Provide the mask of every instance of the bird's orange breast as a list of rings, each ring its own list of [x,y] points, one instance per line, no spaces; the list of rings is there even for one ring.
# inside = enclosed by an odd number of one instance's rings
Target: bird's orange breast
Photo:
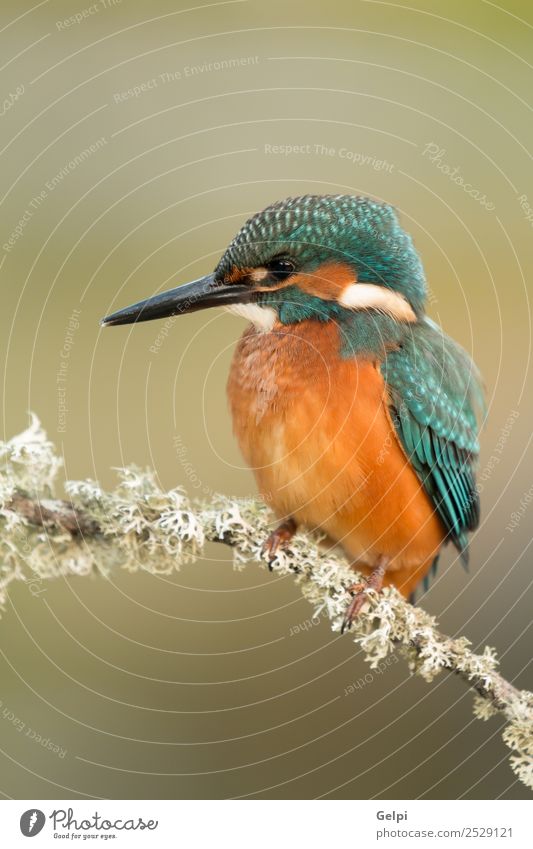
[[[444,540],[445,533],[427,495],[400,444],[389,414],[385,386],[378,364],[366,359],[340,359],[339,354],[339,331],[334,322],[306,321],[286,327],[278,324],[267,334],[250,327],[238,342],[227,386],[235,430],[244,458],[252,468],[263,496],[281,518],[291,516],[299,523],[325,531],[361,568],[372,568],[380,554],[391,558],[388,579],[407,595],[425,574]]]

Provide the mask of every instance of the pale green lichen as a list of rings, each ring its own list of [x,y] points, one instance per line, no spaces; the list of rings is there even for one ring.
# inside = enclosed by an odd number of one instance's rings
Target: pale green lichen
[[[62,463],[34,415],[27,431],[0,446],[0,606],[4,603],[9,585],[13,580],[34,581],[65,575],[85,575],[95,571],[105,574],[116,568],[168,573],[201,557],[207,541],[223,541],[232,545],[235,568],[240,569],[253,560],[264,565],[260,548],[270,529],[272,515],[265,505],[252,499],[236,500],[220,495],[207,504],[191,501],[181,489],[162,491],[153,472],[133,468],[117,469],[118,482],[114,491],[105,492],[96,481],[70,481],[64,485],[71,504],[98,527],[98,533],[72,535],[53,522],[43,528],[34,525],[10,507],[10,501],[18,491],[39,502],[54,497],[54,486]],[[466,638],[451,639],[438,633],[436,620],[420,608],[409,605],[394,588],[386,588],[381,594],[369,593],[369,601],[353,625],[351,636],[363,651],[366,660],[374,670],[395,650],[407,659],[411,671],[429,682],[444,669],[455,671],[475,687],[474,714],[484,721],[499,713],[508,721],[502,737],[513,753],[510,758],[512,768],[520,780],[533,789],[533,693],[516,691],[501,678],[494,649],[487,647],[477,655]],[[335,632],[340,630],[348,599],[347,590],[358,578],[341,555],[321,547],[319,537],[298,532],[286,550],[279,551],[272,566],[281,575],[292,575],[314,610],[313,616],[327,615]]]
[[[66,482],[65,488],[73,505],[87,514],[97,522],[104,537],[114,538],[119,552],[126,558],[125,566],[133,570],[142,567],[158,573],[168,573],[185,563],[194,561],[201,552],[205,542],[204,530],[184,493],[180,488],[163,492],[157,484],[153,473],[132,467],[118,470],[119,484],[114,491],[107,493],[94,481]]]
[[[30,425],[27,429],[7,442],[0,442],[0,506],[7,502],[16,488],[21,489],[30,494],[38,494],[41,498],[51,493],[57,474],[62,465],[62,460],[57,456],[53,445],[48,439],[37,417],[31,413]]]

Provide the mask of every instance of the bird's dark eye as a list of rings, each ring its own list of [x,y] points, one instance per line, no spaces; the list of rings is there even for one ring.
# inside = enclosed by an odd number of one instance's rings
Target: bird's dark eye
[[[266,266],[272,277],[278,280],[282,280],[291,274],[295,271],[295,265],[292,260],[285,258],[277,258],[270,261]]]

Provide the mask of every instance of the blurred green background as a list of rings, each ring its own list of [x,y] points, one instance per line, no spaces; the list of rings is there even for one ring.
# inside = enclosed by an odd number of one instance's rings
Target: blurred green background
[[[469,576],[446,555],[438,579],[422,602],[448,632],[498,647],[504,675],[531,690],[531,418],[529,281],[532,267],[531,64],[533,14],[529,2],[366,2],[350,0],[296,4],[242,0],[204,4],[99,0],[95,3],[3,0],[0,24],[2,100],[0,131],[3,439],[25,428],[29,409],[37,412],[65,459],[65,476],[114,483],[113,467],[133,462],[155,468],[164,487],[182,484],[194,495],[254,493],[256,487],[233,442],[224,386],[233,348],[244,325],[221,310],[181,318],[158,340],[163,323],[101,331],[97,320],[114,309],[207,272],[247,216],[277,198],[306,192],[367,193],[396,204],[423,257],[431,288],[430,314],[472,353],[486,379],[490,409],[481,464],[483,522],[473,541]],[[349,639],[332,634],[326,621],[297,631],[312,613],[293,582],[253,566],[234,572],[227,551],[213,546],[208,559],[167,577],[123,574],[48,582],[35,598],[24,584],[14,587],[0,622],[0,790],[6,797],[200,798],[204,797],[309,798],[527,798],[509,768],[498,718],[484,724],[472,717],[470,693],[450,675],[429,686],[411,678],[402,661],[372,675]],[[64,384],[67,412],[59,410],[58,371],[71,315],[77,315]],[[24,732],[29,728],[61,749],[55,753]]]

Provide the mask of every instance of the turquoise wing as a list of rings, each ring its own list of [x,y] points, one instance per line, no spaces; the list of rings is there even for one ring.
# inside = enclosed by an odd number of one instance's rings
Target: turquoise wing
[[[403,446],[432,501],[448,533],[448,538],[458,549],[466,566],[468,560],[468,532],[478,527],[480,511],[475,472],[479,451],[478,436],[480,415],[484,415],[483,389],[479,373],[468,354],[428,318],[413,326],[399,349],[389,353],[382,365],[382,372],[388,388],[391,416]]]

